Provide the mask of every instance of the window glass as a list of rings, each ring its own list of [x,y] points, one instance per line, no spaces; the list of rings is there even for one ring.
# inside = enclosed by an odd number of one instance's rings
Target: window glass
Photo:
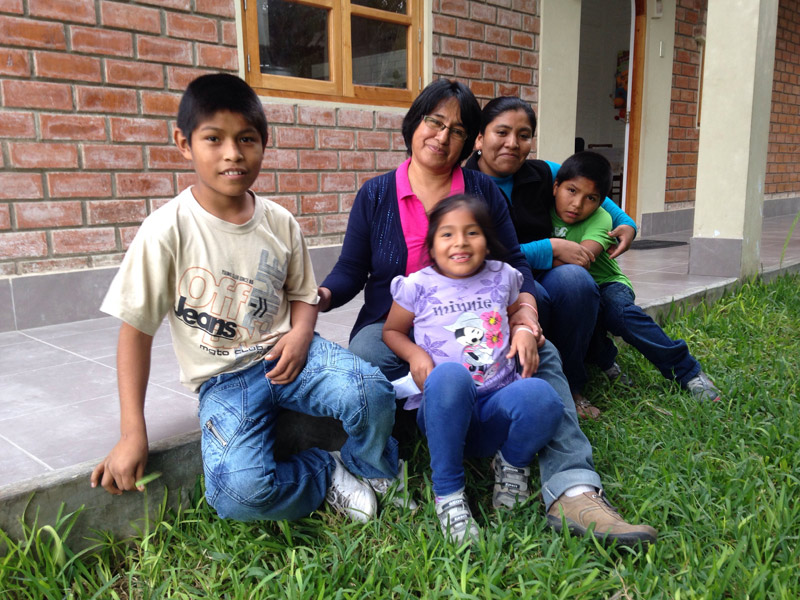
[[[407,85],[407,30],[406,26],[355,16],[351,19],[352,43],[352,62],[353,84],[358,85],[405,89]]]
[[[351,0],[351,3],[356,5],[402,14],[406,14],[407,8],[406,0]]]
[[[258,26],[260,67],[261,73],[288,76],[319,80],[330,80],[330,68],[328,52],[328,23],[329,11],[323,8],[298,4],[281,0],[260,0],[258,7]]]

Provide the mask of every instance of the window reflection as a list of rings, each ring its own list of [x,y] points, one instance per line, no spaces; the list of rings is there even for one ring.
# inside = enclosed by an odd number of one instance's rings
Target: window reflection
[[[407,26],[400,25],[354,16],[351,21],[353,83],[357,85],[397,88],[407,88]]]
[[[288,76],[319,80],[330,80],[330,68],[328,52],[328,9],[298,4],[282,0],[261,0],[258,7],[258,29],[261,73]]]

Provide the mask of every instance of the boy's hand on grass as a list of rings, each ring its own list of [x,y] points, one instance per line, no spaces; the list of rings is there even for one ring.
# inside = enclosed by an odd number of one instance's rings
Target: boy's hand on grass
[[[144,486],[136,487],[135,482],[143,477],[148,455],[148,441],[146,435],[144,437],[137,435],[121,438],[105,459],[93,469],[90,480],[93,488],[101,485],[105,490],[114,495],[121,495],[123,491],[144,490]]]
[[[635,237],[636,232],[634,228],[628,225],[621,225],[609,231],[609,236],[613,239],[618,239],[618,243],[610,246],[608,248],[609,257],[613,259],[619,256],[628,250]]]
[[[297,328],[293,328],[277,342],[265,357],[266,361],[279,359],[273,369],[266,374],[266,378],[274,384],[285,385],[293,382],[305,366],[309,347],[313,338],[313,329],[309,332],[302,331]]]

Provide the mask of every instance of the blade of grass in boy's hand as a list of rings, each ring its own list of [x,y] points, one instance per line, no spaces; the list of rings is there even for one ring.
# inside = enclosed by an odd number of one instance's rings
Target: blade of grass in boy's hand
[[[138,488],[145,486],[149,483],[161,477],[162,473],[157,471],[147,475],[136,481],[134,485]]]

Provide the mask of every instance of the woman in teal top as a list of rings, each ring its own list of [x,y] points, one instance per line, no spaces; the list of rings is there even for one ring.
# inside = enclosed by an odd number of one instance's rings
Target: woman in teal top
[[[536,117],[530,105],[517,97],[497,97],[483,107],[480,131],[473,153],[464,167],[484,172],[493,179],[505,196],[521,248],[534,273],[537,284],[536,297],[539,310],[539,319],[546,335],[560,351],[564,369],[579,415],[591,417],[599,416],[599,410],[589,404],[582,393],[588,378],[584,364],[599,310],[599,289],[587,270],[595,257],[579,244],[552,237],[550,210],[553,205],[553,184],[560,165],[549,161],[528,159],[536,126]],[[608,197],[602,206],[612,215],[614,228],[609,234],[619,240],[619,244],[610,251],[613,258],[628,249],[636,233],[635,223]],[[613,379],[621,375],[619,368],[615,363],[604,372]],[[603,365],[602,358],[588,357]]]

